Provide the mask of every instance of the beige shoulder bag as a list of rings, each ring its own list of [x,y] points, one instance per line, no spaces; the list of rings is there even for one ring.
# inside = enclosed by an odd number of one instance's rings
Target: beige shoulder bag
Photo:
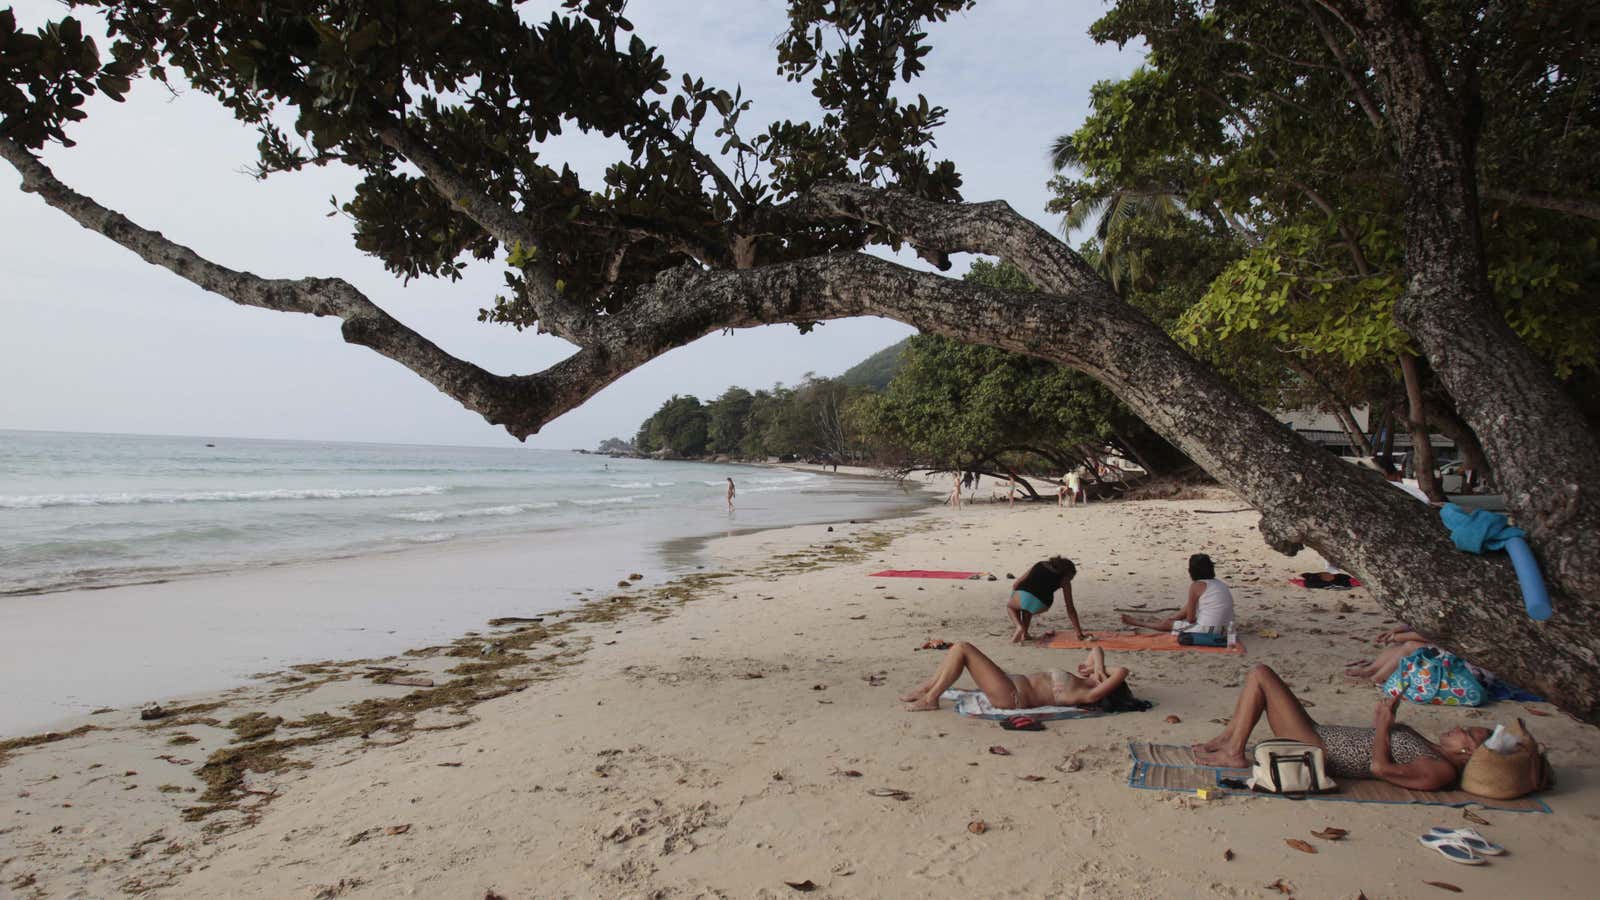
[[[1253,790],[1291,796],[1333,792],[1338,789],[1337,784],[1326,774],[1324,750],[1320,747],[1289,739],[1268,739],[1260,742],[1254,749],[1252,776],[1247,783]]]

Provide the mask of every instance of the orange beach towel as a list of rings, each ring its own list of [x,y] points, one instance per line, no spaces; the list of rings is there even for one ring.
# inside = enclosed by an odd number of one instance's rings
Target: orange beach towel
[[[1057,632],[1051,636],[1039,638],[1035,643],[1040,647],[1052,649],[1085,649],[1100,647],[1105,650],[1140,651],[1186,651],[1242,655],[1246,652],[1242,642],[1232,647],[1217,647],[1179,644],[1177,635],[1169,633],[1109,631],[1090,633],[1093,640],[1080,642],[1068,632]]]

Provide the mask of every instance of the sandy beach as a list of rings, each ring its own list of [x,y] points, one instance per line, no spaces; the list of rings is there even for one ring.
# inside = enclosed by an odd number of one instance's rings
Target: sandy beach
[[[1286,559],[1264,547],[1239,499],[1217,489],[1200,499],[1056,506],[989,503],[875,523],[803,526],[715,540],[705,569],[670,584],[616,589],[567,613],[503,609],[536,621],[509,622],[397,657],[299,666],[218,696],[191,698],[149,723],[132,707],[86,717],[34,742],[0,742],[0,894],[21,897],[650,897],[783,897],[808,889],[820,896],[1444,897],[1443,881],[1479,897],[1581,897],[1600,868],[1600,793],[1592,777],[1597,733],[1543,704],[1498,703],[1475,710],[1404,706],[1399,718],[1431,736],[1451,726],[1523,719],[1548,750],[1560,782],[1546,797],[1553,814],[1480,811],[1480,830],[1512,851],[1486,867],[1456,866],[1415,842],[1430,825],[1466,825],[1461,809],[1230,796],[1216,801],[1128,787],[1130,739],[1190,744],[1216,734],[1250,665],[1272,664],[1326,723],[1369,724],[1377,691],[1345,682],[1340,664],[1372,650],[1370,638],[1392,622],[1363,589],[1329,595],[1293,587],[1286,579],[1324,564],[1313,553]],[[1176,607],[1186,586],[1185,559],[1205,551],[1234,590],[1246,656],[1113,652],[1111,662],[1133,668],[1133,692],[1158,704],[1152,711],[1049,723],[1044,733],[1011,732],[949,712],[906,713],[895,696],[930,673],[942,654],[917,649],[926,639],[970,640],[1013,672],[1075,666],[1079,653],[1006,644],[1005,581],[1040,557],[1062,552],[1078,562],[1075,595],[1086,629],[1114,628],[1119,608]],[[991,571],[998,582],[868,578],[883,567]],[[1336,843],[1309,837],[1328,825],[1350,832]],[[1065,627],[1060,607],[1043,617],[1043,627]],[[1315,855],[1285,845],[1291,837],[1314,843]]]

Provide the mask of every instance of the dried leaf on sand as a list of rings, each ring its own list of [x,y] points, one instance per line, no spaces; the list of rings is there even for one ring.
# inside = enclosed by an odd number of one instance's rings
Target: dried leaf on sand
[[[810,892],[815,890],[817,886],[813,881],[807,879],[803,881],[785,881],[784,883],[793,890],[800,892]]]
[[[1179,724],[1182,720],[1176,715],[1167,715],[1164,721],[1168,724]]]
[[[1458,893],[1462,893],[1462,888],[1450,883],[1434,881],[1425,881],[1422,883],[1452,892]]]
[[[1235,858],[1235,854],[1231,849],[1225,849],[1223,855],[1224,861],[1231,861]]]
[[[1325,840],[1332,841],[1340,840],[1349,834],[1348,830],[1334,827],[1328,827],[1320,831],[1312,831],[1311,834],[1315,837]]]
[[[1294,894],[1294,889],[1293,885],[1280,878],[1264,886],[1267,889],[1275,890],[1283,894],[1290,895]]]
[[[1313,854],[1318,852],[1314,846],[1302,840],[1296,839],[1285,839],[1285,843],[1290,847],[1306,853]]]
[[[1486,826],[1491,824],[1489,821],[1478,815],[1470,809],[1463,809],[1463,817],[1473,823]]]
[[[1007,756],[1012,755],[1008,749],[1000,745],[995,745],[988,748],[988,752],[991,754],[1001,756]]]

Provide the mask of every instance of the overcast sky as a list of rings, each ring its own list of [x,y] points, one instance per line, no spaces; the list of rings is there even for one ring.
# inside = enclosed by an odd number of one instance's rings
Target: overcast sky
[[[240,307],[153,267],[18,190],[15,170],[0,163],[0,428],[486,445],[515,442],[396,363],[341,340],[337,321]],[[423,280],[404,285],[352,246],[347,220],[327,217],[330,195],[346,200],[355,181],[348,170],[329,168],[257,182],[241,172],[254,157],[255,137],[206,96],[188,91],[176,97],[147,81],[123,104],[91,100],[88,120],[71,130],[77,148],[48,147],[44,159],[73,187],[223,264],[275,277],[338,276],[348,279],[381,306],[449,351],[495,371],[523,373],[544,368],[572,351],[558,339],[475,321],[501,285],[498,267],[478,265],[458,284]],[[957,164],[968,200],[1002,199],[1053,230],[1059,219],[1045,214],[1048,142],[1082,122],[1093,82],[1125,75],[1140,61],[1138,51],[1096,46],[1084,34],[1103,4],[991,0],[933,30],[928,72],[911,87],[951,110],[937,151]],[[913,331],[887,319],[829,322],[806,337],[787,325],[706,337],[646,364],[528,440],[530,447],[591,447],[609,435],[631,438],[639,423],[674,392],[712,398],[731,385],[795,384],[808,371],[832,376]],[[807,89],[776,76],[774,42],[785,24],[784,3],[769,0],[717,3],[635,0],[628,13],[643,39],[661,49],[673,74],[688,71],[729,90],[737,83],[755,103],[744,119],[752,133],[759,122],[815,116]],[[546,162],[568,162],[592,189],[612,157],[605,142],[573,134],[544,145]],[[19,22],[30,29],[64,13],[54,1],[17,0]],[[530,14],[558,3],[527,3]]]

